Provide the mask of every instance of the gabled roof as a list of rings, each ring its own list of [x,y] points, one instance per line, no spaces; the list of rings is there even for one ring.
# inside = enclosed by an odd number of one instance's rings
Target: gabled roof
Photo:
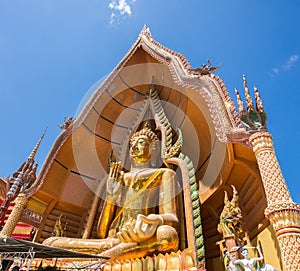
[[[107,94],[111,96],[106,99],[113,99],[113,102],[119,102],[113,96],[111,89],[112,83],[120,79],[120,74],[124,69],[132,66],[140,61],[139,54],[142,54],[148,63],[158,63],[166,67],[172,78],[173,82],[182,88],[186,89],[193,95],[201,96],[206,106],[209,113],[212,125],[219,140],[223,142],[227,142],[231,140],[244,140],[243,130],[234,104],[221,78],[211,73],[203,74],[197,72],[197,69],[193,69],[183,55],[171,50],[160,44],[152,38],[149,28],[144,26],[137,39],[127,53],[105,80],[94,92],[87,102],[83,109],[76,119],[56,140],[42,168],[38,177],[39,184],[36,188],[36,191],[40,188],[54,162],[58,163],[63,167],[72,172],[74,171],[78,176],[85,173],[76,168],[72,168],[72,165],[67,166],[57,158],[63,147],[71,144],[71,137],[83,127],[90,133],[94,133],[98,138],[106,140],[105,129],[101,129],[97,135],[88,126],[91,121],[87,117],[95,114],[112,124],[116,119],[111,120],[106,116],[102,116],[95,108],[95,104],[100,103],[98,99],[102,98]],[[100,156],[108,157],[109,151],[108,147],[102,146],[97,146],[106,153]],[[141,96],[145,95],[146,90],[142,91],[131,96],[134,100],[136,94]],[[127,101],[131,94],[125,94]],[[95,128],[99,123],[90,124]],[[95,176],[90,176],[92,180]],[[69,162],[70,165],[75,162]],[[127,122],[124,126],[128,126]],[[66,144],[67,140],[70,143]],[[70,157],[71,160],[75,158]]]
[[[208,104],[215,124],[218,136],[223,141],[227,141],[227,134],[231,134],[233,128],[242,127],[234,104],[222,79],[218,76],[210,73],[203,75],[194,71],[198,69],[193,69],[183,54],[174,51],[162,45],[153,39],[149,29],[145,26],[144,26],[137,39],[127,53],[103,83],[93,94],[82,111],[77,120],[77,124],[82,122],[92,107],[104,90],[108,88],[112,81],[117,76],[121,69],[125,67],[134,54],[141,48],[160,63],[166,65],[169,69],[174,81],[181,86],[188,87],[200,91]],[[202,90],[203,86],[206,86],[206,90]]]

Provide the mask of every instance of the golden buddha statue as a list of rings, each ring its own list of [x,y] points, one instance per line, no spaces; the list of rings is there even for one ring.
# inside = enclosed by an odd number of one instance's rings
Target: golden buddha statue
[[[132,160],[131,170],[125,173],[120,163],[116,162],[111,164],[109,173],[106,184],[106,199],[98,223],[98,235],[99,239],[79,239],[63,237],[51,237],[45,240],[44,244],[52,246],[84,252],[99,254],[104,257],[115,258],[119,259],[133,257],[142,257],[156,253],[176,251],[178,248],[178,236],[179,222],[176,213],[175,190],[175,172],[168,168],[154,168],[150,166],[151,157],[153,149],[158,140],[157,136],[149,127],[145,127],[131,136],[130,143],[130,150],[129,154]]]

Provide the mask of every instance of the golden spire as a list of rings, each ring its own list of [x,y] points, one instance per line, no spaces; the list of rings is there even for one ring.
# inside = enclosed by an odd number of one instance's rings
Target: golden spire
[[[244,107],[244,103],[240,96],[240,95],[237,89],[235,89],[235,93],[237,98],[238,108],[240,116],[240,119],[245,126],[248,131],[266,130],[267,120],[267,116],[264,110],[263,104],[259,94],[258,90],[255,86],[254,88],[255,98],[256,107],[254,109],[254,106],[253,101],[248,88],[246,77],[247,76],[243,75],[243,82],[246,100],[246,108]]]
[[[34,157],[44,136],[46,132],[47,127],[26,161],[22,164],[18,171],[13,174],[13,177],[8,180],[10,186],[5,199],[2,203],[0,207],[0,224],[3,224],[4,222],[5,215],[8,209],[9,203],[16,198],[21,191],[23,193],[26,189],[30,188],[34,183],[36,179],[36,172],[38,164],[34,162]]]
[[[256,103],[256,107],[257,111],[261,113],[262,112],[264,112],[264,107],[261,99],[260,96],[259,92],[256,86],[254,86],[255,99]]]
[[[246,76],[244,74],[243,76],[243,80],[245,95],[246,99],[246,103],[247,109],[248,111],[252,109],[254,109],[253,101],[251,96],[249,92],[249,90],[247,84]]]
[[[243,114],[245,111],[244,103],[243,102],[237,89],[235,87],[235,92],[238,105],[238,109],[240,114]]]
[[[28,158],[28,160],[34,160],[34,158],[40,145],[40,144],[44,137],[48,127],[47,126],[39,140],[30,154]]]

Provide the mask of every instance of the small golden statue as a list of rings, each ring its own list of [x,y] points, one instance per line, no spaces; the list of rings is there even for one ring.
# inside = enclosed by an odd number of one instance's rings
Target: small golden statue
[[[106,184],[107,197],[98,223],[98,233],[99,239],[79,239],[60,237],[51,237],[45,240],[44,244],[73,250],[98,254],[105,257],[123,259],[121,258],[142,257],[156,253],[177,251],[178,247],[178,236],[179,222],[176,213],[175,190],[175,172],[168,168],[154,168],[150,166],[151,157],[153,148],[158,141],[158,137],[148,126],[144,126],[141,130],[132,135],[130,142],[130,150],[129,154],[132,160],[131,170],[125,173],[120,163],[116,162],[111,164],[109,173]]]
[[[65,232],[66,226],[65,224],[65,228],[63,228],[61,220],[62,215],[62,213],[56,221],[53,229],[52,235],[53,233],[53,236],[58,237],[65,237]]]
[[[242,223],[242,213],[238,203],[238,193],[235,187],[232,184],[233,192],[233,196],[231,201],[229,201],[226,190],[225,192],[224,203],[224,208],[220,216],[220,222],[219,222],[217,230],[222,234],[224,238],[232,236],[234,236],[237,242],[237,245],[240,245],[242,242],[241,233],[243,232]]]

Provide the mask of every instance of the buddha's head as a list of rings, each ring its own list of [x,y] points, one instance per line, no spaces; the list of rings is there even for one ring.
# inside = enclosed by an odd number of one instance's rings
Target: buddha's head
[[[150,160],[153,147],[158,140],[158,138],[156,134],[148,127],[144,127],[144,128],[137,132],[133,134],[130,140],[130,157],[136,162],[146,162]]]

